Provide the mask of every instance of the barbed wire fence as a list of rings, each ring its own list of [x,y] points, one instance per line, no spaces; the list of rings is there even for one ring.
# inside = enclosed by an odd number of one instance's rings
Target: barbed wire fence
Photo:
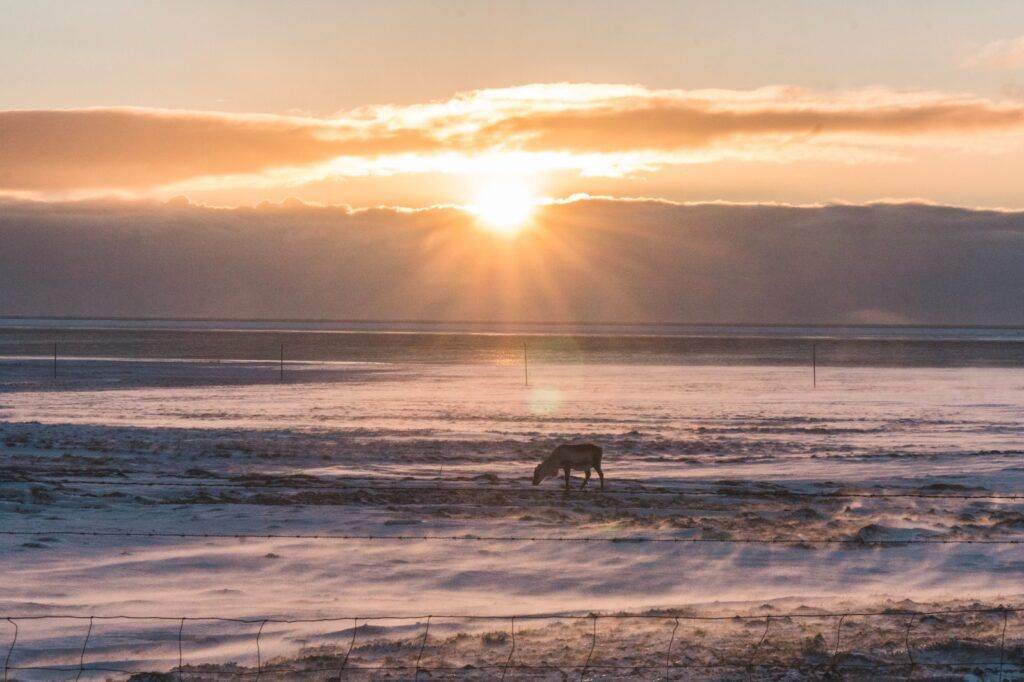
[[[590,672],[620,672],[745,671],[748,675],[776,671],[857,671],[878,674],[885,670],[900,670],[909,676],[917,670],[971,670],[1002,677],[1010,671],[1016,680],[1022,669],[1021,644],[1007,646],[1007,631],[1010,618],[1018,618],[1024,607],[1002,605],[988,608],[971,607],[937,610],[826,611],[805,609],[784,613],[701,614],[662,612],[652,613],[392,615],[351,615],[313,618],[237,618],[212,616],[33,614],[0,616],[13,632],[3,662],[3,682],[12,682],[11,672],[50,672],[75,674],[75,680],[92,673],[142,675],[154,673],[153,666],[138,668],[113,666],[109,651],[104,651],[106,662],[89,663],[87,659],[96,626],[104,622],[153,622],[171,627],[172,660],[176,651],[177,664],[168,672],[180,680],[211,675],[259,679],[263,676],[332,674],[340,681],[348,672],[411,672],[416,680],[421,673],[454,673],[500,675],[529,673],[538,674],[577,671],[581,680]],[[432,652],[435,664],[426,664],[432,621],[509,625],[508,654],[489,662],[457,665],[445,664],[444,651]],[[976,642],[964,647],[969,661],[918,660],[913,628],[927,619],[947,618],[956,616],[985,617],[994,622],[992,640],[981,653],[991,657],[978,661],[979,647]],[[256,665],[248,667],[191,662],[186,655],[186,627],[200,625],[251,625]],[[523,632],[517,637],[516,623],[536,621],[580,623],[586,636],[585,654],[576,661],[525,663],[517,659]],[[85,634],[75,662],[66,664],[18,662],[19,635],[26,624],[49,621],[84,622]],[[351,637],[344,630],[336,632],[340,643],[332,650],[333,662],[327,667],[323,653],[311,657],[265,660],[263,642],[267,625],[301,626],[351,624]],[[614,655],[594,658],[599,649],[599,622],[618,622],[630,620],[658,624],[668,635],[664,649],[648,649],[642,660],[623,663]],[[763,622],[764,629],[753,629],[747,645],[703,661],[690,656],[679,657],[679,628],[682,623],[702,624],[727,623],[749,626]],[[835,622],[834,644],[824,642],[817,657],[799,655],[791,662],[761,654],[774,624],[810,620]],[[361,626],[371,634],[370,623],[412,622],[423,631],[409,638],[407,648],[416,659],[399,663],[386,656],[377,664],[353,662],[360,652],[356,645]],[[899,646],[888,650],[890,660],[859,655],[856,647],[843,648],[843,625],[852,619],[906,621]],[[441,648],[450,641],[440,640]]]
[[[254,384],[287,383],[307,381],[312,367],[330,371],[334,363],[378,364],[388,354],[370,353],[365,348],[316,346],[279,338],[281,330],[248,330],[254,333],[280,332],[266,340],[236,348],[222,345],[174,346],[166,342],[111,342],[113,349],[98,341],[66,338],[88,330],[71,328],[39,339],[7,342],[6,359],[23,365],[19,381],[34,380],[54,386],[81,376],[87,364],[108,363],[104,374],[126,380],[137,377],[140,367],[158,363],[166,376],[187,384],[216,378],[224,367],[246,367],[245,375],[234,376],[235,381]],[[892,353],[891,348],[935,342],[926,338],[881,337],[865,339],[810,335],[767,337],[683,335],[653,336],[610,333],[596,338],[621,339],[641,338],[672,339],[698,345],[715,342],[720,345],[719,352],[737,366],[759,366],[797,370],[795,382],[814,390],[818,389],[823,368],[890,366],[897,367],[931,366],[928,362],[905,352]],[[527,342],[536,332],[509,332],[507,343],[484,343],[472,349],[456,344],[447,349],[450,356],[460,356],[467,362],[499,363],[518,370],[509,374],[511,382],[530,388],[531,365],[542,365],[545,354],[556,362],[567,352],[555,343],[535,348]],[[1024,342],[1019,338],[983,339],[958,339],[972,349],[959,355],[941,354],[942,363],[968,367],[998,363],[994,366],[1019,367],[1024,365]],[[658,344],[636,347],[612,343],[607,349],[600,346],[579,352],[631,353],[640,358],[663,354],[687,357],[689,350],[658,348]],[[405,361],[414,365],[450,364],[454,358],[444,358],[436,344],[405,346]],[[99,329],[103,332],[167,333],[169,329]],[[771,344],[771,351],[757,353],[748,346],[753,339]],[[216,329],[181,329],[176,333],[216,334]],[[866,340],[879,347],[873,352],[857,348]],[[822,353],[821,348],[836,347],[840,352]],[[2,330],[11,333],[26,330],[14,327]],[[358,333],[381,333],[373,330],[354,330]],[[457,335],[475,332],[451,332]]]
[[[1001,631],[988,647],[993,660],[969,665],[1002,678],[1009,662],[1016,677],[1020,656],[1013,647],[1007,648],[1006,632],[1010,615],[1017,616],[1021,608],[1004,607],[942,611],[828,612],[715,616],[618,614],[561,615],[554,618],[565,620],[589,619],[590,637],[586,657],[577,662],[561,659],[557,663],[525,664],[517,660],[516,622],[553,618],[548,615],[519,614],[512,616],[465,615],[379,616],[367,615],[317,619],[247,619],[194,616],[11,615],[0,618],[14,629],[3,667],[4,682],[10,681],[10,672],[68,673],[78,680],[85,674],[135,675],[149,673],[146,669],[87,662],[97,623],[116,619],[176,621],[178,658],[176,679],[205,679],[206,672],[193,670],[185,665],[186,625],[194,622],[255,624],[256,666],[242,669],[217,669],[215,677],[266,678],[273,676],[333,676],[329,680],[360,672],[389,673],[405,678],[435,673],[460,674],[467,666],[441,665],[427,657],[431,623],[446,619],[509,621],[511,637],[509,652],[504,663],[476,663],[471,670],[505,678],[510,674],[540,676],[567,670],[579,672],[580,679],[597,672],[667,675],[684,671],[730,671],[751,676],[772,671],[827,672],[841,666],[872,675],[894,670],[909,675],[919,669],[962,671],[965,664],[917,660],[913,639],[914,626],[931,615],[958,613],[984,614],[1002,619]],[[15,536],[50,535],[90,537],[232,539],[288,538],[323,541],[442,542],[686,543],[725,543],[808,546],[865,546],[892,547],[927,544],[960,545],[1024,545],[1024,538],[910,538],[893,540],[832,537],[721,538],[713,537],[492,535],[391,535],[311,533],[195,533],[151,530],[82,530],[48,525],[33,530],[0,529],[0,535]],[[267,662],[264,656],[264,629],[271,624],[340,622],[354,623],[348,647],[336,666],[308,665],[299,667]],[[751,638],[749,655],[711,661],[673,660],[672,655],[681,621],[740,620],[765,622],[759,637]],[[15,657],[20,629],[27,622],[62,618],[88,621],[77,663],[40,665],[20,664]],[[638,618],[656,619],[672,627],[663,656],[624,663],[604,661],[597,648],[599,621]],[[799,618],[836,619],[835,642],[828,660],[779,662],[759,657],[776,624]],[[905,618],[902,662],[878,659],[856,663],[841,658],[843,622],[855,618]],[[368,664],[353,658],[361,623],[409,618],[423,624],[422,636],[415,642],[416,662]],[[974,492],[876,492],[836,491],[803,493],[780,490],[710,490],[644,489],[606,492],[644,496],[677,495],[748,497],[783,496],[826,498],[868,497],[895,498],[1020,500],[1024,495]],[[299,481],[231,480],[209,484],[209,488],[236,487],[320,489],[373,489],[402,492],[429,492],[421,486]],[[39,479],[4,480],[0,483],[141,486],[198,486],[194,481]],[[491,486],[444,487],[430,492],[446,493],[453,489],[469,492],[495,491],[562,496],[561,491]]]

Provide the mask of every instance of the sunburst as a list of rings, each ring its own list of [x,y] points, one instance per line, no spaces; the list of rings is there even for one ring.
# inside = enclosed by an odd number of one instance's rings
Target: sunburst
[[[498,180],[493,180],[480,186],[468,208],[472,212],[483,227],[497,233],[509,236],[517,234],[529,224],[536,208],[538,200],[528,182],[517,178],[506,178]]]

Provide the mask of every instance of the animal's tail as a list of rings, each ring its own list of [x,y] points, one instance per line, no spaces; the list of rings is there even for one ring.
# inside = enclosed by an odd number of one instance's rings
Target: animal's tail
[[[599,467],[600,467],[602,461],[603,451],[602,447],[594,445],[596,452],[594,459],[594,464]]]

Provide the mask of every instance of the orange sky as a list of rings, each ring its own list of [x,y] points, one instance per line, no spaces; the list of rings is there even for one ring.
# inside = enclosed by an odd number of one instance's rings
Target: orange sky
[[[312,202],[408,206],[471,203],[482,183],[527,184],[540,199],[582,193],[686,199],[769,200],[788,202],[914,198],[978,205],[1019,206],[1021,200],[1010,178],[1024,171],[1024,104],[968,94],[885,89],[823,92],[780,86],[746,90],[654,90],[640,86],[560,83],[456,93],[443,100],[398,106],[367,106],[322,117],[119,107],[0,111],[0,187],[9,194],[44,199],[110,195],[163,198],[183,194],[203,203],[235,205],[293,197]]]
[[[923,3],[695,2],[581,3],[481,2],[305,3],[139,3],[101,0],[90,4],[9,3],[0,12],[0,150],[0,195],[47,200],[108,196],[165,200],[181,194],[196,202],[229,207],[295,198],[311,203],[392,206],[471,205],[498,186],[544,201],[581,194],[711,201],[810,203],[913,199],[968,206],[1024,208],[1016,180],[1024,170],[1024,5],[994,1],[985,5],[947,0]]]

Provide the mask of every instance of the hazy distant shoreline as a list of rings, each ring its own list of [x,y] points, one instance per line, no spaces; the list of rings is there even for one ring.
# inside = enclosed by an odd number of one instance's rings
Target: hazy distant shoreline
[[[693,325],[660,326],[544,325],[489,326],[482,323],[408,322],[283,322],[256,321],[0,318],[0,357],[3,361],[48,362],[56,352],[66,377],[72,360],[87,362],[105,360],[245,361],[275,364],[286,362],[332,362],[442,364],[532,364],[809,366],[890,367],[1024,367],[1024,328],[986,328]],[[24,367],[19,370],[38,375],[41,370]]]
[[[716,338],[747,337],[829,339],[892,339],[1024,341],[1024,327],[1005,325],[875,325],[758,323],[600,322],[536,321],[508,322],[481,320],[437,320],[415,319],[376,320],[354,319],[299,319],[170,317],[59,317],[0,316],[0,329],[53,330],[125,330],[319,332],[367,332],[535,335],[610,336],[672,336]]]

